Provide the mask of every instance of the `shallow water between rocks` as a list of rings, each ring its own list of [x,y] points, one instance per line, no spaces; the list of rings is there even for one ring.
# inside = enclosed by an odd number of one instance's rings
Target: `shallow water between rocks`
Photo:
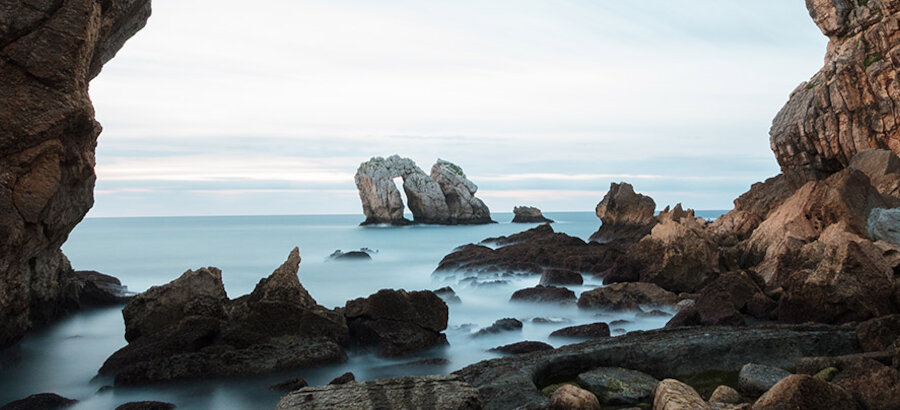
[[[512,213],[493,214],[499,224],[468,226],[359,227],[360,215],[176,217],[131,218],[88,218],[78,225],[63,248],[76,270],[97,270],[117,277],[135,293],[171,281],[187,270],[211,265],[221,268],[229,297],[234,298],[250,292],[259,279],[267,276],[284,261],[292,247],[299,246],[302,258],[299,275],[302,284],[319,303],[327,307],[343,306],[348,299],[367,296],[382,288],[433,289],[451,285],[463,302],[449,305],[448,346],[401,359],[383,359],[364,352],[351,352],[348,363],[262,375],[128,387],[104,388],[113,381],[94,377],[107,356],[126,344],[120,307],[91,310],[70,316],[51,326],[32,333],[16,346],[0,354],[0,404],[42,392],[52,392],[81,401],[73,409],[111,409],[127,401],[154,400],[173,402],[181,409],[271,409],[284,393],[269,390],[269,386],[296,377],[303,377],[312,385],[323,384],[349,370],[360,380],[407,375],[449,373],[478,361],[502,356],[487,349],[524,340],[543,341],[557,347],[574,341],[547,338],[554,329],[599,321],[628,320],[628,324],[611,326],[614,335],[626,331],[662,328],[669,317],[636,318],[634,313],[612,313],[580,310],[573,305],[510,303],[513,291],[538,284],[539,276],[513,277],[508,284],[477,286],[458,282],[468,275],[431,275],[440,260],[457,246],[532,228],[538,224],[511,224]],[[555,230],[585,239],[599,227],[600,221],[590,212],[548,212]],[[523,330],[473,338],[470,333],[508,316],[523,321]],[[328,256],[337,249],[347,251],[366,247],[379,251],[371,261],[328,261]],[[601,280],[586,276],[584,286],[569,287],[577,294],[601,285]],[[445,358],[445,364],[413,365],[408,364],[423,358]],[[563,323],[551,324],[530,323],[536,317],[559,319]],[[697,211],[698,217],[715,218],[723,211]]]

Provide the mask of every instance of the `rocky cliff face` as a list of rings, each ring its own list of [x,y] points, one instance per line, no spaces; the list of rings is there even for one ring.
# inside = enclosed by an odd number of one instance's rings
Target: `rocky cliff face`
[[[88,83],[115,54],[127,39],[143,27],[150,14],[150,0],[5,0],[0,3],[0,76],[4,85],[0,88],[0,239],[0,327],[0,349],[14,343],[31,327],[51,320],[60,310],[58,302],[71,268],[60,248],[70,231],[84,216],[93,204],[94,168],[94,151],[101,126],[94,119],[94,112],[88,93]]]
[[[810,15],[829,40],[824,67],[807,82],[803,83],[794,90],[788,102],[775,118],[770,132],[772,148],[787,180],[795,189],[810,180],[821,179],[844,168],[856,153],[873,148],[889,149],[896,154],[900,153],[900,125],[897,113],[900,112],[900,87],[895,80],[900,61],[900,3],[895,0],[806,0]]]

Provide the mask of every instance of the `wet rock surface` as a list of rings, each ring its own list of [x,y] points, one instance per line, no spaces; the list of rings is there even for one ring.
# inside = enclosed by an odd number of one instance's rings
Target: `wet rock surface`
[[[447,376],[428,376],[395,378],[347,384],[305,388],[287,395],[280,400],[275,409],[279,410],[296,409],[342,409],[379,408],[390,409],[413,408],[430,409],[473,410],[482,409],[477,390],[457,377],[449,375]]]
[[[344,252],[340,250],[335,250],[329,257],[330,260],[343,261],[349,261],[353,260],[362,261],[372,260],[372,251],[366,249],[362,249],[357,251],[350,251]]]
[[[150,0],[109,0],[101,4],[91,0],[73,1],[9,1],[4,3],[0,24],[4,29],[0,31],[0,77],[4,78],[0,92],[0,125],[0,229],[3,239],[0,243],[0,350],[15,343],[31,328],[47,324],[68,311],[64,295],[73,269],[59,248],[93,204],[95,149],[101,127],[94,117],[94,110],[88,93],[89,83],[132,35],[144,26],[150,14]]]

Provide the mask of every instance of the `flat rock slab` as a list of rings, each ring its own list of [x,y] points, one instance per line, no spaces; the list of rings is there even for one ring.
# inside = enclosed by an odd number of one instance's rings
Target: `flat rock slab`
[[[454,373],[478,389],[485,409],[506,409],[524,406],[547,406],[549,399],[539,391],[539,387],[549,384],[555,379],[573,379],[580,374],[602,366],[627,368],[643,372],[658,379],[708,372],[737,372],[746,363],[757,363],[782,367],[793,366],[800,358],[808,356],[835,356],[860,352],[855,329],[829,325],[767,325],[746,328],[724,327],[695,327],[636,332],[613,338],[596,339],[551,350],[484,361],[469,366]]]
[[[435,376],[405,377],[347,384],[304,388],[284,396],[276,406],[276,410],[297,409],[406,409],[446,409],[451,410],[482,409],[477,390],[457,377],[451,376]]]
[[[580,374],[576,379],[578,384],[597,396],[602,403],[632,405],[644,402],[650,402],[659,382],[658,380],[644,373],[627,369],[611,367],[602,367]]]

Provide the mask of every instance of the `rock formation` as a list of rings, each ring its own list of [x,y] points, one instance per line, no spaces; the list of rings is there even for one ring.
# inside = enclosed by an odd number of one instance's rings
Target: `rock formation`
[[[894,110],[900,100],[900,90],[894,82],[898,72],[894,62],[898,56],[900,3],[888,0],[853,1],[844,0],[807,0],[810,16],[829,39],[824,67],[808,81],[801,84],[792,92],[788,102],[775,118],[770,133],[771,146],[787,180],[795,189],[809,181],[821,179],[846,167],[856,153],[872,148],[884,148],[900,155],[900,124]]]
[[[590,241],[603,243],[621,240],[636,241],[648,233],[656,223],[654,216],[656,205],[652,198],[636,193],[631,185],[627,183],[612,183],[609,190],[600,203],[596,206],[596,215],[602,222],[600,229],[590,237]]]
[[[525,206],[517,206],[513,208],[514,217],[512,221],[514,223],[552,223],[554,221],[543,216],[541,210],[535,207]]]
[[[355,178],[366,220],[362,224],[384,224],[403,225],[412,223],[403,217],[404,205],[399,191],[394,182],[394,178],[403,178],[403,187],[414,222],[429,224],[468,224],[491,223],[490,214],[486,206],[473,195],[478,188],[467,179],[459,167],[449,162],[441,160],[433,167],[431,176],[427,175],[410,159],[394,155],[387,158],[375,157],[361,164],[357,171]]]
[[[347,302],[344,311],[350,331],[351,341],[358,345],[375,347],[380,356],[397,356],[412,352],[424,350],[436,346],[448,344],[446,337],[442,332],[447,328],[448,308],[445,302],[432,291],[407,292],[403,290],[394,290],[384,289],[366,298],[359,298]]]
[[[4,2],[0,15],[0,76],[4,79],[0,92],[0,221],[0,318],[0,349],[19,340],[28,328],[50,321],[60,313],[59,296],[69,281],[71,267],[60,249],[68,234],[93,205],[94,167],[94,152],[101,126],[94,119],[94,111],[88,95],[88,84],[131,36],[143,27],[150,14],[150,0],[121,0],[27,1],[13,0]]]

